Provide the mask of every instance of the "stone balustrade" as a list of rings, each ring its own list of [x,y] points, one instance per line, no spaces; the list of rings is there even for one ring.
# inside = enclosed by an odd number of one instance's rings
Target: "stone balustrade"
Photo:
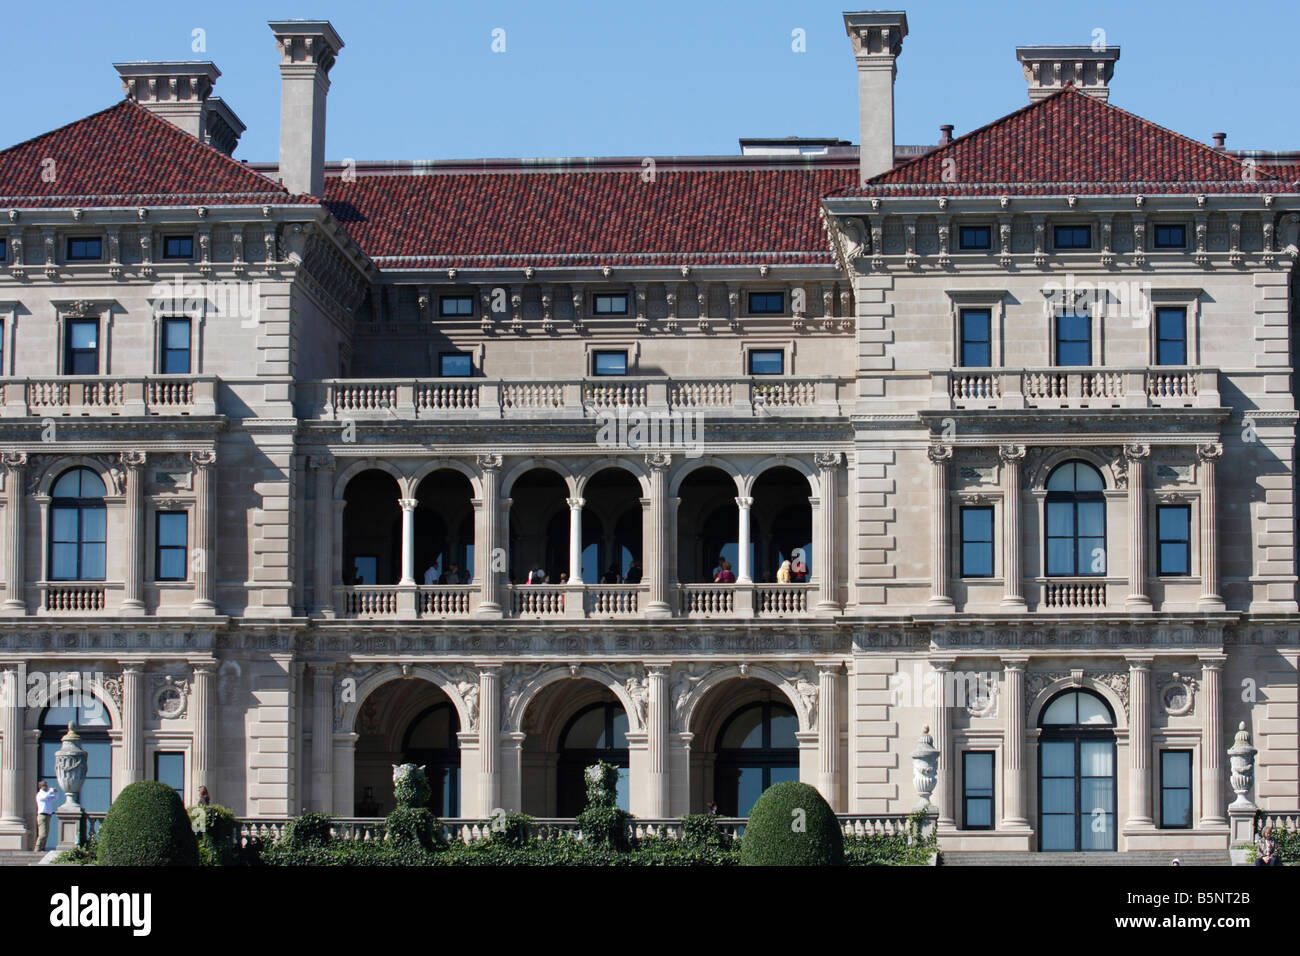
[[[715,412],[722,414],[840,415],[854,402],[854,380],[822,376],[793,378],[755,376],[738,378],[682,379],[631,377],[530,381],[460,378],[404,380],[327,380],[301,383],[296,387],[299,415],[313,420],[446,418],[450,416],[489,419],[536,416],[590,418],[621,408],[652,411]]]
[[[1082,408],[1219,407],[1218,369],[1187,366],[1154,366],[1150,367],[1074,367],[981,369],[957,368],[932,372],[932,404],[948,409]]]
[[[218,379],[214,376],[162,375],[143,377],[61,376],[7,379],[0,397],[0,412],[4,417],[115,416],[158,416],[181,415],[208,416],[216,414],[216,392]]]
[[[1042,595],[1041,608],[1048,610],[1085,610],[1104,609],[1107,605],[1107,583],[1104,579],[1092,578],[1061,578],[1042,581]]]

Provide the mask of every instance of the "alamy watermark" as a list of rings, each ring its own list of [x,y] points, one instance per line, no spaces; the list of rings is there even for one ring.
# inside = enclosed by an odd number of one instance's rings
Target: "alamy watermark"
[[[681,450],[687,458],[698,458],[703,454],[704,432],[704,416],[702,412],[682,410],[646,410],[620,405],[612,408],[600,408],[594,413],[599,425],[596,438],[597,446],[605,449],[638,450]]]

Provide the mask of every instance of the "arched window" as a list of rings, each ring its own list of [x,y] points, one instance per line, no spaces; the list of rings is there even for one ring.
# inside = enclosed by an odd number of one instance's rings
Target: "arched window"
[[[79,803],[89,812],[102,813],[108,811],[112,795],[112,757],[109,733],[111,719],[104,704],[87,690],[56,695],[54,705],[47,707],[40,717],[39,726],[38,780],[45,780],[49,786],[57,786],[55,756],[71,722],[80,738],[80,745],[87,753],[87,776],[79,796]],[[52,849],[58,841],[57,826],[52,825],[45,849]],[[57,804],[62,805],[65,795],[60,792]]]
[[[52,487],[49,528],[49,560],[48,579],[54,581],[101,581],[105,579],[106,528],[105,487],[101,478],[92,469],[74,468],[61,475]]]
[[[436,815],[442,817],[456,817],[458,813],[460,755],[458,735],[459,719],[454,706],[445,700],[422,711],[411,723],[403,739],[403,761],[425,767],[431,790],[429,808]]]
[[[1083,461],[1068,461],[1053,470],[1046,483],[1046,575],[1050,577],[1099,576],[1106,574],[1106,525],[1104,483],[1100,472]]]
[[[1116,849],[1115,717],[1107,701],[1088,690],[1068,690],[1053,698],[1043,710],[1040,720],[1039,846],[1042,851],[1108,851]]]
[[[728,719],[719,734],[716,751],[715,774],[715,798],[721,814],[731,816],[746,816],[763,791],[778,781],[798,780],[797,716],[792,708],[780,702],[764,701],[744,706]]]
[[[629,753],[627,740],[628,718],[621,705],[613,701],[586,706],[570,719],[561,736],[558,773],[557,814],[562,817],[576,816],[586,805],[584,769],[600,760],[621,768],[617,787],[617,803],[624,811],[630,808],[628,783]]]

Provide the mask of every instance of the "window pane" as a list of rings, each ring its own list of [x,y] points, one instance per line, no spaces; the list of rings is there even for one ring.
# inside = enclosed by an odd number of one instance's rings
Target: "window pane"
[[[156,752],[155,757],[155,779],[167,785],[177,792],[179,796],[184,797],[184,754],[177,752]]]
[[[444,377],[466,377],[472,375],[472,357],[467,354],[455,354],[448,353],[440,355],[440,375]]]
[[[1180,543],[1162,543],[1159,548],[1159,565],[1157,573],[1161,575],[1186,575],[1190,573],[1189,562],[1189,549],[1187,545]]]
[[[794,713],[785,708],[774,705],[771,710],[771,720],[770,731],[771,747],[775,749],[792,749],[798,746],[795,735],[797,731],[797,720]]]
[[[1076,461],[1074,471],[1075,488],[1080,491],[1099,491],[1104,490],[1104,483],[1100,473],[1089,465]]]
[[[1067,725],[1076,723],[1077,717],[1077,693],[1068,693],[1057,697],[1046,707],[1040,722],[1044,725]],[[1064,772],[1073,773],[1073,750],[1071,749],[1069,767]],[[1044,744],[1044,748],[1058,748],[1066,746],[1065,744],[1053,743]],[[1052,776],[1059,771],[1051,771]],[[1045,766],[1044,773],[1049,773]]]
[[[596,375],[619,375],[626,374],[627,368],[627,356],[625,352],[596,352],[594,358]]]
[[[1189,539],[1190,515],[1190,509],[1184,506],[1161,506],[1158,510],[1158,532],[1160,540],[1173,541],[1182,541]]]
[[[749,312],[757,314],[779,314],[784,311],[784,293],[749,293]]]
[[[190,342],[190,321],[183,319],[167,319],[164,326],[164,335],[165,347],[169,349],[188,349]]]
[[[1075,782],[1072,776],[1056,776],[1043,779],[1042,786],[1043,808],[1045,813],[1071,812],[1074,808],[1075,792]]]
[[[1049,539],[1047,551],[1047,576],[1066,576],[1075,574],[1075,567],[1073,561],[1073,539]]]
[[[106,540],[106,509],[101,505],[94,506],[83,506],[80,511],[81,519],[81,540],[88,542],[102,542]]]
[[[56,543],[51,546],[51,567],[50,576],[51,580],[75,580],[77,576],[77,564],[78,546],[74,543]]]
[[[105,545],[101,543],[82,544],[81,553],[81,571],[80,580],[93,581],[105,580]]]
[[[1165,827],[1187,828],[1191,826],[1191,790],[1180,789],[1162,791],[1162,802],[1161,825]]]
[[[1165,751],[1161,753],[1162,769],[1162,785],[1166,787],[1187,787],[1191,785],[1190,764],[1191,753],[1184,751]]]
[[[97,347],[98,322],[89,322],[76,321],[68,323],[68,334],[71,347],[75,349],[93,349]]]
[[[992,800],[985,798],[971,799],[967,801],[966,822],[967,828],[990,828],[992,824]]]
[[[185,549],[169,548],[160,551],[158,557],[157,580],[182,581],[186,579],[187,570]]]
[[[784,352],[779,350],[754,350],[749,352],[749,374],[784,374]]]
[[[1074,505],[1070,502],[1053,502],[1049,501],[1046,506],[1047,522],[1047,532],[1049,537],[1068,536],[1074,536]]]
[[[991,244],[991,229],[987,226],[965,226],[960,229],[959,238],[959,244],[961,249],[989,249]]]
[[[737,814],[742,817],[747,817],[763,790],[763,774],[761,768],[753,767],[739,768],[737,787]]]
[[[1082,576],[1089,575],[1103,575],[1106,570],[1106,556],[1104,540],[1100,538],[1086,537],[1078,538],[1076,573]]]
[[[1078,723],[1088,725],[1110,725],[1112,721],[1106,703],[1091,693],[1079,693],[1077,697],[1078,715]],[[1081,745],[1081,757],[1085,768],[1083,772],[1093,774],[1111,771],[1107,770],[1087,770],[1087,760],[1082,758],[1085,753],[1100,753],[1104,751],[1106,764],[1109,765],[1111,751],[1109,744],[1086,742]]]
[[[743,711],[733,718],[719,744],[720,748],[732,749],[743,748],[760,748],[762,744],[762,705],[755,705]]]
[[[1041,840],[1043,850],[1065,850],[1072,851],[1075,847],[1074,829],[1075,819],[1072,813],[1065,815],[1049,815],[1045,812],[1042,821],[1042,831]]]
[[[450,316],[473,315],[473,301],[471,296],[443,296],[440,300],[440,313],[444,316]]]
[[[77,541],[78,522],[77,511],[73,508],[54,506],[51,510],[51,528],[52,540],[56,542]]]
[[[167,236],[165,240],[164,258],[191,258],[193,254],[193,239],[189,236]]]
[[[594,313],[599,314],[626,314],[628,305],[628,298],[626,294],[611,295],[606,294],[594,296]]]
[[[1077,504],[1077,511],[1078,533],[1082,536],[1090,536],[1099,537],[1104,535],[1105,522],[1104,503],[1084,501]]]
[[[993,784],[993,755],[986,753],[966,754],[965,778],[967,792],[990,791]]]
[[[158,513],[158,545],[163,546],[173,546],[183,548],[187,546],[187,514],[176,512]]]

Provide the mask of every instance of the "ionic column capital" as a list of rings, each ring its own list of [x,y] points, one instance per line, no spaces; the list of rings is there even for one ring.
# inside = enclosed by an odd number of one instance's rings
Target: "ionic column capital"
[[[953,458],[954,452],[954,447],[949,444],[930,444],[927,449],[927,456],[933,464],[940,466],[944,465]]]
[[[1218,460],[1223,454],[1223,444],[1220,442],[1210,442],[1197,444],[1197,455],[1199,460],[1208,463],[1212,463]]]
[[[204,470],[212,468],[217,464],[217,452],[214,450],[199,450],[191,453],[190,457],[193,464],[196,469]]]

